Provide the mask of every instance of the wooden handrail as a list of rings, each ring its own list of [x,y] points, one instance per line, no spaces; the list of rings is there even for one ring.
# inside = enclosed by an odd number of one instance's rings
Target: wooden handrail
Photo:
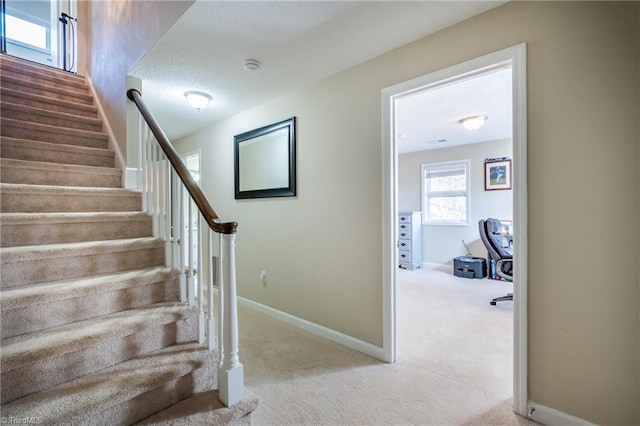
[[[138,90],[130,88],[127,92],[128,99],[135,103],[142,116],[151,130],[163,151],[193,200],[210,228],[215,232],[223,234],[236,234],[237,222],[230,222],[224,223],[219,220],[218,216],[208,201],[206,197],[191,175],[166,135],[157,122],[146,107]]]

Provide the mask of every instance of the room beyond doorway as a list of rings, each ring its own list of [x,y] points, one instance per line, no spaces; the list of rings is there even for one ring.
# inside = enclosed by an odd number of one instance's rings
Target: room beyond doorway
[[[77,0],[45,0],[35,1],[13,0],[0,0],[1,31],[1,49],[3,53],[38,63],[76,73],[77,67]]]
[[[526,275],[527,263],[526,242],[527,238],[526,201],[526,46],[522,44],[474,59],[388,88],[383,90],[383,171],[384,175],[383,199],[385,207],[383,214],[384,237],[383,252],[383,266],[384,352],[388,362],[395,362],[398,356],[397,321],[397,274],[398,256],[396,248],[398,234],[396,228],[398,209],[398,128],[395,118],[396,99],[429,88],[435,88],[465,80],[503,68],[511,68],[513,97],[512,113],[513,123],[512,135],[513,147],[513,206],[514,258],[514,291],[513,342],[514,348],[513,371],[513,390],[514,411],[522,415],[527,415],[526,358]]]

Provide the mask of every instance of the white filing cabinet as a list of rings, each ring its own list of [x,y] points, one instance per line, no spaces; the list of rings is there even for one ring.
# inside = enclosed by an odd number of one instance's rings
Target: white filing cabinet
[[[398,219],[398,255],[399,267],[406,269],[413,270],[422,266],[422,212],[400,212]]]

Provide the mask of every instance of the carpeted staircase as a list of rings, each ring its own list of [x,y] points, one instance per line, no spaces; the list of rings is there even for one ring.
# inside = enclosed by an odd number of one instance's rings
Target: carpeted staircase
[[[165,267],[163,242],[152,236],[152,219],[141,211],[141,193],[121,188],[121,170],[114,168],[114,152],[108,149],[108,140],[86,82],[81,77],[0,55],[1,91],[0,207],[1,399],[1,420],[33,418],[42,424],[130,424],[142,421],[152,424],[182,422],[208,424],[248,423],[258,401],[250,398],[228,409],[216,401],[216,354],[196,343],[196,311],[179,301],[178,272]]]

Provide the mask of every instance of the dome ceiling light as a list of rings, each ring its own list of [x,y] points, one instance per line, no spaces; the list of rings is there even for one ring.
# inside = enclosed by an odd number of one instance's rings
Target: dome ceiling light
[[[203,92],[197,91],[187,91],[183,93],[185,97],[191,106],[198,112],[206,107],[212,98],[209,94]]]
[[[483,126],[488,118],[486,115],[477,115],[473,116],[466,117],[458,121],[467,129],[470,130],[476,130]]]

